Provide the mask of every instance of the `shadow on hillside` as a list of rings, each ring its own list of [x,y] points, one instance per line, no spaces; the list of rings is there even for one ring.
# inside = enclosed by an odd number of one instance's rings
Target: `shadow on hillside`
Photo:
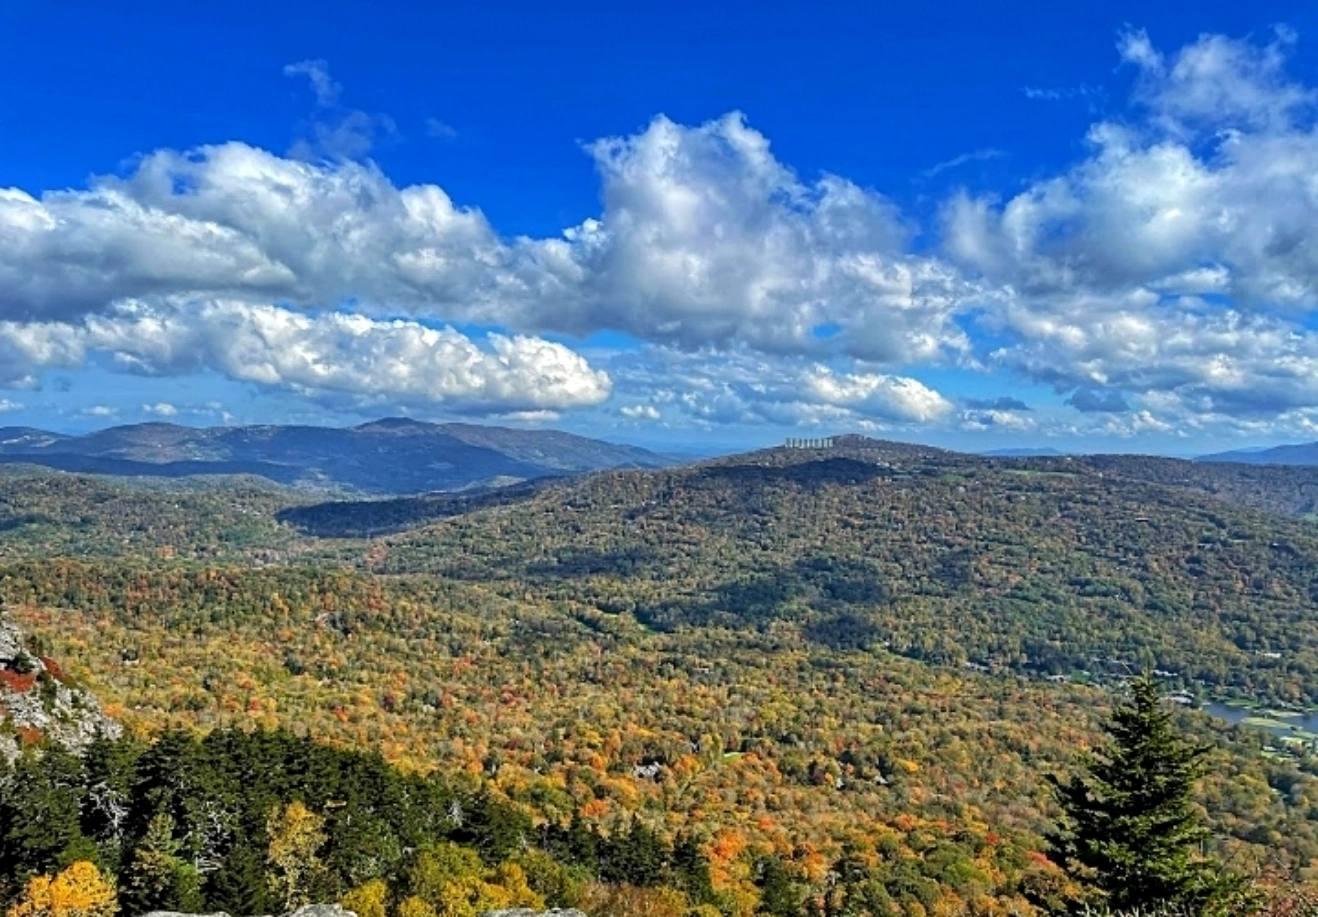
[[[891,477],[891,472],[883,466],[844,457],[833,457],[785,465],[738,464],[714,465],[703,469],[692,479],[752,486],[780,483],[788,483],[800,486],[856,485],[881,477]]]
[[[292,526],[302,533],[317,537],[358,538],[394,534],[439,520],[493,507],[510,505],[528,500],[547,487],[562,481],[560,477],[542,478],[503,487],[456,493],[439,493],[379,500],[331,501],[281,510],[276,515],[277,520]]]
[[[54,521],[49,517],[37,514],[26,514],[0,518],[0,532],[14,531],[32,525],[50,524]]]
[[[865,617],[863,608],[887,604],[892,596],[879,571],[864,559],[821,555],[800,560],[791,566],[729,581],[687,596],[636,607],[633,612],[642,623],[655,630],[668,631],[680,626],[762,627],[776,620],[800,619],[807,640],[834,649],[868,648],[880,639],[878,629]]]
[[[527,578],[536,581],[551,581],[557,579],[609,575],[622,577],[634,575],[656,562],[658,557],[653,548],[639,545],[619,550],[602,550],[591,548],[575,549],[563,552],[553,558],[543,558],[526,564],[521,570]]]

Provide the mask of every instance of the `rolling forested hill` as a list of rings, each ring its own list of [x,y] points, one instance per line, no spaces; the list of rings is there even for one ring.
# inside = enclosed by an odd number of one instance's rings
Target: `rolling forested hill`
[[[963,468],[978,473],[1014,470],[1020,473],[1109,474],[1119,481],[1161,485],[1210,497],[1235,506],[1278,514],[1318,519],[1318,468],[1208,464],[1149,456],[1128,455],[1058,456],[978,456],[872,441],[856,440],[848,447],[829,449],[828,456],[844,455],[861,461],[879,462],[912,460],[947,469]],[[529,486],[474,489],[459,495],[437,494],[368,501],[350,500],[310,503],[280,517],[309,534],[332,537],[396,532],[491,505],[504,505],[524,500],[529,494],[558,482],[548,476]],[[711,465],[780,462],[772,450],[752,456],[733,456],[706,463]]]
[[[241,556],[252,559],[283,557],[298,536],[276,520],[276,513],[308,501],[308,497],[260,478],[242,476],[208,477],[194,480],[130,479],[61,473],[30,465],[0,465],[0,559],[18,557],[87,556],[128,556],[154,559]]]
[[[368,568],[393,573],[429,572],[628,616],[658,631],[716,625],[762,631],[772,624],[796,629],[802,639],[822,648],[886,648],[928,662],[1047,674],[1111,674],[1149,666],[1178,673],[1186,682],[1308,704],[1318,701],[1318,528],[1304,519],[1252,508],[1259,505],[1307,514],[1318,485],[1318,475],[1307,473],[1265,479],[1253,468],[1221,474],[1210,466],[1131,458],[991,460],[934,451],[894,450],[882,444],[859,444],[829,451],[775,450],[674,470],[646,473],[608,473],[526,494],[521,501],[479,509],[378,543]],[[330,520],[330,509],[303,507],[285,518]]]

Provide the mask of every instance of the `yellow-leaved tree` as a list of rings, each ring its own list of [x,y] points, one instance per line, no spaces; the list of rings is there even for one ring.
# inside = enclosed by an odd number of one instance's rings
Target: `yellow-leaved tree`
[[[346,892],[340,902],[345,909],[353,912],[359,917],[386,917],[389,894],[389,887],[383,879],[374,878]]]
[[[324,870],[318,854],[327,839],[324,830],[325,818],[311,810],[298,799],[284,806],[272,809],[267,819],[269,842],[267,858],[270,885],[275,898],[289,911],[310,903],[316,881]]]
[[[7,917],[113,917],[119,908],[113,882],[104,876],[93,863],[83,860],[75,862],[54,876],[38,875],[29,880],[20,899],[7,910]]]
[[[400,903],[399,914],[408,917],[474,917],[489,910],[514,907],[542,908],[545,900],[529,887],[525,871],[517,863],[506,862],[492,869],[485,867],[476,851],[448,842],[441,842],[421,852],[409,875],[410,896]]]
[[[397,917],[437,917],[437,911],[429,902],[416,895],[410,895],[399,902],[396,911]]]

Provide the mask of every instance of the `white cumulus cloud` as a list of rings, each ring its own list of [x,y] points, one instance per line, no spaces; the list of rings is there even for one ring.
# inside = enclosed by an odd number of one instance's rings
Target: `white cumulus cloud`
[[[864,416],[885,420],[925,423],[943,417],[952,410],[952,404],[942,395],[915,379],[878,373],[838,374],[825,367],[816,367],[802,377],[803,393],[816,403],[851,409]]]
[[[1318,250],[1311,227],[1318,225],[1318,127],[1314,120],[1315,92],[1288,79],[1285,66],[1295,38],[1284,32],[1266,46],[1209,35],[1170,55],[1159,51],[1142,31],[1121,36],[1120,55],[1137,70],[1136,101],[1147,118],[1124,124],[1100,122],[1089,131],[1090,155],[1068,171],[1037,181],[1006,201],[961,192],[943,210],[943,243],[950,258],[990,290],[980,322],[1007,340],[985,358],[1068,390],[1110,389],[1103,404],[1120,405],[1122,394],[1171,394],[1186,412],[1216,417],[1278,417],[1297,408],[1318,405],[1318,339],[1311,320],[1318,312]],[[1158,427],[1113,418],[1134,434]],[[1078,390],[1077,407],[1095,403]]]
[[[80,324],[56,323],[18,326],[19,341],[35,341],[26,351],[29,371],[42,365],[71,365],[81,362],[89,351],[105,353],[126,370],[151,374],[174,374],[209,368],[237,380],[319,394],[385,397],[413,404],[445,405],[461,411],[498,412],[559,409],[597,404],[607,398],[612,384],[606,372],[592,369],[585,358],[559,343],[522,335],[489,335],[487,349],[450,327],[432,328],[413,321],[384,321],[347,313],[308,314],[274,306],[218,300],[171,307],[129,301],[110,313],[90,317]]]
[[[646,420],[651,421],[658,420],[661,415],[659,411],[654,405],[646,404],[628,404],[619,408],[619,412],[623,417],[634,420]]]
[[[735,114],[692,128],[659,118],[637,136],[602,140],[590,146],[603,180],[604,212],[550,239],[502,239],[478,210],[458,206],[435,184],[397,188],[372,165],[348,160],[315,163],[288,159],[239,143],[149,154],[127,178],[101,178],[85,191],[50,192],[38,198],[13,188],[0,194],[0,275],[7,289],[3,310],[8,318],[70,318],[106,309],[119,300],[163,295],[276,297],[313,309],[353,300],[359,308],[502,324],[514,329],[584,333],[607,328],[689,348],[743,342],[769,352],[840,351],[871,359],[935,359],[965,350],[967,341],[951,319],[960,287],[956,274],[935,260],[904,253],[907,231],[893,207],[879,195],[835,176],[805,184],[771,155],[767,140]]]

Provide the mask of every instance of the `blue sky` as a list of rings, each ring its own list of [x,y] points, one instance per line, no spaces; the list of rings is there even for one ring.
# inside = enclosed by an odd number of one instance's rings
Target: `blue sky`
[[[354,422],[384,413],[550,426],[648,444],[734,447],[847,429],[974,449],[1022,445],[1183,453],[1318,437],[1318,201],[1316,121],[1318,10],[1311,4],[948,4],[885,9],[881,4],[576,4],[571,9],[517,4],[230,4],[202,11],[179,5],[9,2],[0,11],[0,327],[0,422],[73,430],[153,418],[187,423]]]

